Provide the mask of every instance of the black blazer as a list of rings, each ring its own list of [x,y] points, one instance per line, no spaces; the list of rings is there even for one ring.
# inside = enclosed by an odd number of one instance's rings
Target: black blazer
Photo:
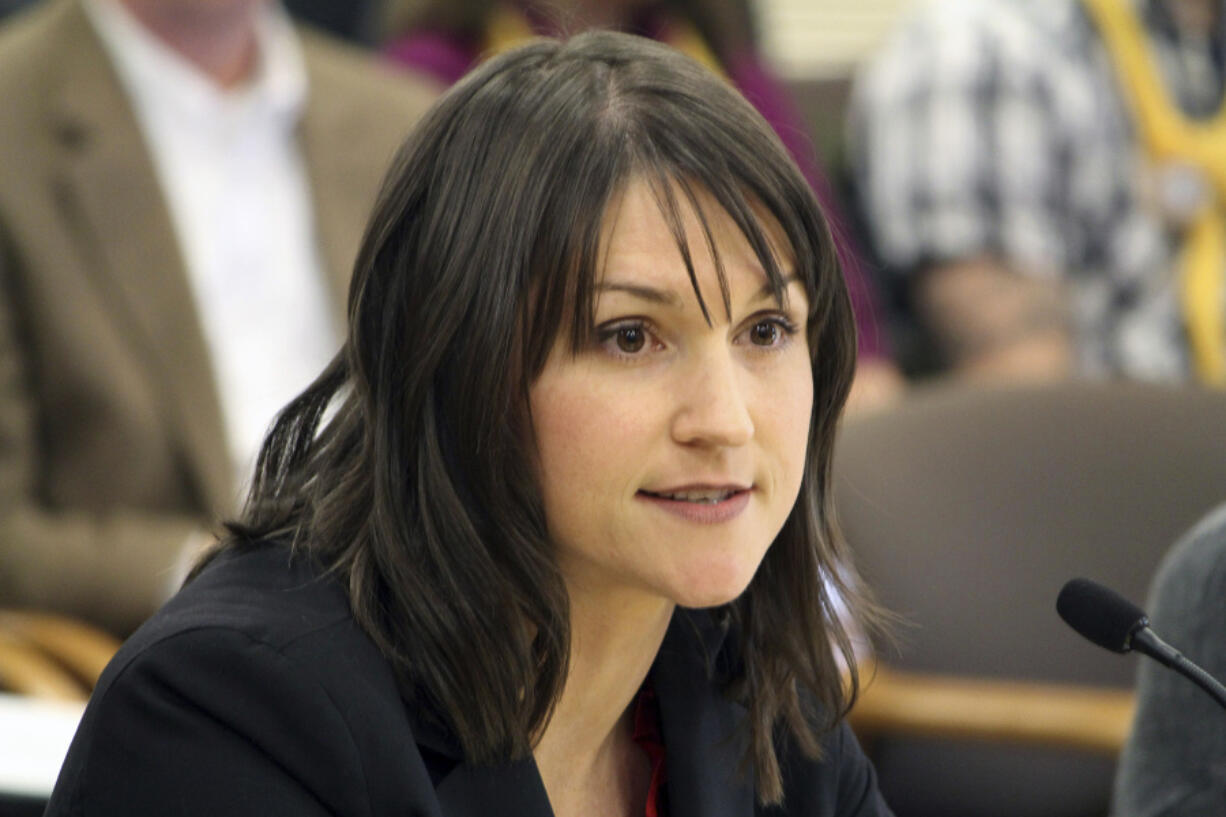
[[[461,817],[548,817],[553,814],[532,758],[493,769],[465,764],[453,739],[406,709],[386,660],[352,618],[341,586],[280,547],[223,555],[131,637],[104,672],[72,743],[46,815],[305,815]],[[813,763],[784,745],[781,756],[787,788],[784,809],[757,809],[751,782],[737,772],[741,745],[737,728],[745,710],[721,697],[708,679],[697,623],[711,633],[708,616],[678,612],[651,672],[659,703],[666,753],[669,817],[827,816],[872,817],[890,814],[877,792],[875,774],[845,725],[825,738],[825,762]]]

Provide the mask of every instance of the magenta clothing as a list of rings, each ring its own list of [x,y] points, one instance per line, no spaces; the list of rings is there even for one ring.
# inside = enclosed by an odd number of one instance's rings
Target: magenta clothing
[[[812,187],[828,219],[851,298],[858,332],[858,352],[862,359],[887,358],[890,351],[876,321],[876,294],[867,278],[856,247],[830,187],[819,165],[801,116],[786,91],[752,52],[742,51],[732,56],[723,67],[732,83],[774,129]],[[445,85],[453,84],[477,62],[483,44],[473,38],[439,30],[420,29],[394,42],[387,48],[387,55],[394,61],[435,77]]]

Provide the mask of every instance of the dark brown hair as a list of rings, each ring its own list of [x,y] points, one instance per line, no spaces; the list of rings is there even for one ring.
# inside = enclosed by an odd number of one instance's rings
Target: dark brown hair
[[[565,42],[537,41],[491,60],[446,93],[407,140],[387,177],[356,263],[349,301],[349,337],[340,355],[310,388],[283,411],[264,445],[248,505],[227,546],[288,539],[346,581],[354,615],[391,662],[407,700],[451,729],[471,763],[503,761],[530,752],[565,682],[569,645],[568,596],[549,541],[536,479],[527,393],[561,332],[577,348],[589,338],[602,223],[608,203],[635,177],[650,182],[695,281],[679,213],[691,205],[706,225],[697,193],[704,190],[730,215],[754,249],[779,299],[786,288],[760,216],[778,227],[806,291],[814,396],[808,451],[800,497],[744,595],[714,613],[725,622],[741,654],[725,691],[749,707],[750,760],[762,802],[778,802],[783,794],[774,738],[788,733],[809,756],[817,756],[819,735],[846,713],[857,683],[842,684],[834,648],[853,666],[849,641],[832,605],[831,587],[855,601],[856,589],[844,586],[841,547],[831,524],[830,469],[835,427],[852,378],[855,350],[853,315],[827,227],[809,187],[767,123],[723,81],[666,47],[629,35],[591,32]]]

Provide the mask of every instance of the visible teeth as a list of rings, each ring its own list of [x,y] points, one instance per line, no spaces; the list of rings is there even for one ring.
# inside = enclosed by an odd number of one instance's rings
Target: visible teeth
[[[733,495],[736,491],[724,490],[719,491],[691,491],[672,493],[658,494],[664,498],[676,501],[684,501],[708,504],[712,504],[723,501]]]

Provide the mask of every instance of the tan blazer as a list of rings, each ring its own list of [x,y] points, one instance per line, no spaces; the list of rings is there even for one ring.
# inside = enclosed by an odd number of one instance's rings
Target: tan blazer
[[[152,611],[168,590],[174,562],[190,535],[236,507],[219,398],[172,223],[131,107],[101,45],[76,0],[47,0],[0,31],[0,606],[32,605],[72,612],[124,634]],[[300,134],[312,187],[318,235],[340,309],[349,272],[379,181],[397,146],[435,95],[432,89],[376,67],[372,60],[315,35],[302,33],[310,89]]]

